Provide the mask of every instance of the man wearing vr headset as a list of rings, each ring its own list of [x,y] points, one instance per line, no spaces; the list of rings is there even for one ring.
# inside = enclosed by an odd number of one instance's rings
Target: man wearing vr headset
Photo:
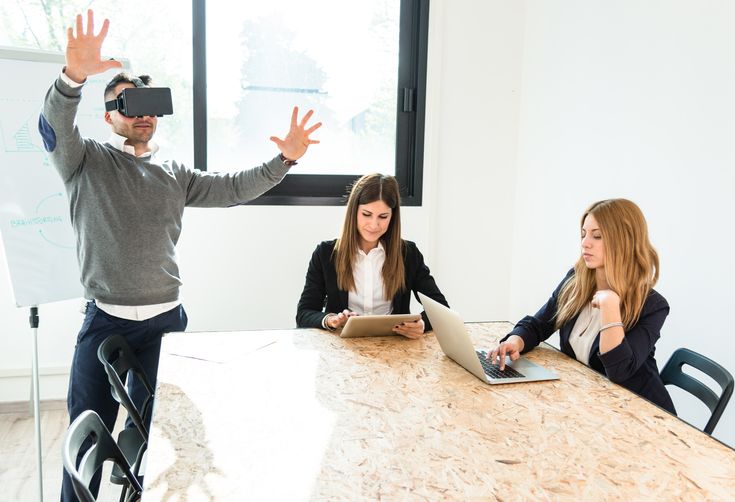
[[[70,204],[71,219],[77,239],[77,252],[87,305],[84,322],[78,336],[70,375],[68,406],[71,421],[87,409],[96,410],[111,431],[117,418],[118,404],[112,397],[107,377],[97,357],[98,346],[112,334],[123,335],[135,352],[155,389],[161,333],[186,330],[186,314],[178,298],[181,282],[175,256],[185,206],[226,207],[252,200],[280,182],[294,163],[317,141],[309,137],[322,123],[307,126],[312,110],[298,121],[298,109],[294,107],[289,131],[284,139],[270,137],[281,153],[261,166],[234,173],[218,174],[198,171],[173,161],[161,161],[155,156],[158,148],[152,140],[157,126],[157,116],[128,116],[123,113],[136,104],[125,90],[143,88],[150,83],[146,77],[135,78],[124,74],[116,76],[105,89],[106,112],[104,118],[114,132],[106,144],[82,137],[74,123],[83,85],[88,77],[122,65],[115,60],[101,60],[100,51],[109,27],[106,19],[98,36],[94,34],[93,12],[87,13],[87,32],[83,30],[82,15],[76,17],[76,30],[69,27],[65,69],[47,93],[39,123],[46,150],[64,182]],[[65,472],[61,500],[76,500],[70,479]],[[133,400],[141,406],[142,388],[132,387]],[[147,104],[162,113],[160,101]],[[95,494],[100,485],[97,472]]]

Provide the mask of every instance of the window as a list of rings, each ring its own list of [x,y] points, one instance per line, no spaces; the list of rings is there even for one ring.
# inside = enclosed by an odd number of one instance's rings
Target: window
[[[161,147],[161,155],[204,169],[223,171],[247,168],[271,158],[278,151],[268,138],[272,135],[283,136],[287,131],[293,105],[299,105],[301,115],[313,107],[316,119],[326,123],[314,136],[323,142],[313,148],[286,179],[254,204],[303,204],[334,205],[343,203],[346,186],[363,173],[378,171],[396,175],[401,185],[404,205],[421,205],[428,6],[429,0],[315,0],[308,2],[285,0],[228,2],[192,0],[192,10],[182,9],[179,0],[127,0],[124,10],[113,0],[96,0],[90,6],[95,10],[97,32],[106,16],[112,22],[102,55],[129,59],[132,74],[151,74],[155,85],[171,87],[175,114],[161,119],[155,139]],[[75,15],[90,7],[89,0],[58,0],[45,2],[4,2],[0,4],[0,45],[64,52],[66,44],[66,28],[73,25]]]
[[[195,138],[197,166],[219,171],[238,170],[268,160],[278,151],[268,139],[271,135],[283,136],[287,130],[293,105],[299,105],[301,117],[309,109],[315,109],[314,118],[325,124],[315,135],[323,144],[312,147],[302,161],[283,182],[255,202],[259,204],[342,204],[347,186],[359,175],[377,171],[398,176],[405,205],[421,205],[421,194],[426,46],[428,22],[428,0],[316,0],[306,3],[294,0],[263,2],[241,2],[220,10],[217,3],[194,0],[195,64],[194,68],[195,116]]]

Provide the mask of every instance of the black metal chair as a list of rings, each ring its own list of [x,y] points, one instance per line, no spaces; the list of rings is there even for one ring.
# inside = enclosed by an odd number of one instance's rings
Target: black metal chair
[[[135,427],[125,427],[118,435],[118,444],[128,460],[135,474],[139,475],[143,456],[147,448],[148,438],[147,420],[152,406],[154,391],[148,380],[144,370],[131,348],[124,338],[118,335],[114,335],[107,338],[98,349],[98,358],[103,365],[111,386],[112,395],[127,411],[128,419]],[[134,402],[125,384],[128,378],[137,379],[144,389],[146,395],[140,409]],[[113,483],[124,484],[124,473],[114,467],[110,478]]]
[[[733,392],[734,382],[733,376],[723,367],[705,356],[685,348],[679,348],[672,355],[661,372],[661,377],[665,385],[674,385],[685,390],[704,402],[711,412],[711,416],[704,428],[704,432],[711,435],[730,399]],[[715,380],[722,390],[719,396],[710,388],[692,376],[688,375],[681,370],[684,364],[694,367]]]
[[[89,409],[78,416],[70,425],[65,435],[62,450],[62,458],[64,467],[71,479],[75,493],[82,502],[94,502],[95,498],[88,487],[95,473],[101,469],[106,461],[110,461],[121,470],[124,476],[123,500],[129,501],[138,500],[142,493],[142,487],[132,470],[125,456],[96,412]],[[77,463],[79,452],[90,440],[92,444]]]

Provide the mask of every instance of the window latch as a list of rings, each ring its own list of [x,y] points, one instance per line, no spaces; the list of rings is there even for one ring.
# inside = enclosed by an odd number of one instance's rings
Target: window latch
[[[415,98],[415,88],[403,88],[403,112],[414,112],[415,110],[414,104]]]

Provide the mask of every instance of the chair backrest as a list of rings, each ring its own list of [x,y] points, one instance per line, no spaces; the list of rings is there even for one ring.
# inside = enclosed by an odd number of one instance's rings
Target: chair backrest
[[[132,472],[128,462],[97,413],[88,409],[78,416],[70,425],[65,435],[62,450],[62,458],[64,467],[71,479],[77,497],[84,502],[94,502],[95,498],[89,489],[89,483],[96,472],[100,469],[106,461],[110,461],[119,466],[124,473],[130,489],[128,500],[137,498],[142,494],[142,488],[138,480]],[[80,450],[87,445],[90,440],[92,444],[77,463]]]
[[[665,385],[674,385],[687,391],[705,403],[711,412],[711,416],[704,429],[704,433],[711,434],[719,420],[733,392],[734,380],[731,374],[723,367],[705,356],[685,348],[679,348],[672,355],[661,372],[661,377]],[[719,396],[710,388],[692,376],[686,374],[681,370],[684,364],[694,367],[712,378],[723,389]]]
[[[134,353],[132,349],[123,337],[118,335],[111,335],[98,347],[98,358],[103,365],[112,389],[112,395],[127,411],[130,418],[146,442],[148,438],[147,421],[152,405],[154,390],[148,380],[144,370]],[[125,384],[128,377],[136,378],[143,386],[146,392],[146,396],[140,408],[134,403]]]

